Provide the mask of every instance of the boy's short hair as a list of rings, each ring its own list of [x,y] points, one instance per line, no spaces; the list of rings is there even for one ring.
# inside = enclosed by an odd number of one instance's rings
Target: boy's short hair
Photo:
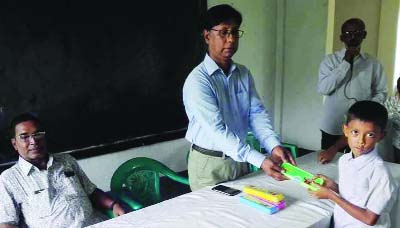
[[[240,12],[239,12],[231,6],[227,4],[223,4],[215,6],[214,6],[210,8],[207,12],[205,16],[205,20],[203,25],[203,29],[208,30],[209,30],[215,26],[220,24],[223,23],[232,23],[236,24],[240,26],[242,22],[242,17]]]
[[[12,119],[10,123],[9,130],[10,138],[15,138],[15,128],[18,124],[23,122],[30,121],[34,122],[40,129],[41,125],[41,122],[36,115],[28,112],[27,113],[23,113],[16,116]]]
[[[348,111],[346,117],[346,124],[353,120],[359,120],[367,122],[371,122],[375,125],[379,127],[381,131],[384,131],[386,127],[388,119],[388,113],[385,107],[379,103],[373,101],[369,101],[365,100],[366,101],[359,101],[353,104]]]

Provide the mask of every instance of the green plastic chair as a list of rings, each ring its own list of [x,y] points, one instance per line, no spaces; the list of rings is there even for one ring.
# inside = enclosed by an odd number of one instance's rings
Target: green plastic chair
[[[259,142],[256,138],[252,132],[248,132],[246,139],[247,144],[249,144],[251,148],[256,150],[262,153],[263,153],[262,149]],[[261,169],[257,167],[249,163],[248,162],[248,166],[249,172],[255,172]]]
[[[137,157],[127,161],[120,166],[114,173],[111,180],[111,191],[119,195],[128,196],[130,197],[144,206],[148,206],[162,201],[162,197],[160,189],[160,174],[182,184],[189,185],[189,181],[188,178],[180,176],[175,172],[160,162],[150,158],[142,157]]]
[[[262,149],[259,142],[256,138],[252,132],[248,132],[246,139],[247,144],[249,144],[251,148],[256,150],[260,152],[262,152]]]
[[[290,151],[293,157],[293,158],[297,158],[298,156],[298,147],[296,145],[287,143],[281,143],[283,147],[284,147]]]

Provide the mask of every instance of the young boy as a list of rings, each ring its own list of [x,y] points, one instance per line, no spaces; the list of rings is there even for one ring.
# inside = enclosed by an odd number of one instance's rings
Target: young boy
[[[339,184],[322,175],[317,175],[325,180],[324,186],[321,186],[316,192],[309,192],[314,196],[321,199],[330,199],[336,203],[334,210],[334,219],[335,227],[368,227],[374,225],[378,227],[390,227],[390,221],[389,212],[397,196],[397,186],[390,172],[378,154],[374,145],[383,138],[388,116],[386,109],[379,103],[371,101],[360,101],[352,105],[348,111],[346,122],[343,126],[343,130],[352,153],[344,154],[339,160],[338,171],[339,169]]]

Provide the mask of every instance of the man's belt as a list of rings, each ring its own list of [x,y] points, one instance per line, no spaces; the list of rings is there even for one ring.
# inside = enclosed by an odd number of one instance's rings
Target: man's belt
[[[224,155],[224,153],[220,151],[210,150],[200,147],[194,144],[192,144],[192,148],[200,153],[201,153],[205,155],[216,157],[223,157]],[[227,157],[226,154],[225,156]]]

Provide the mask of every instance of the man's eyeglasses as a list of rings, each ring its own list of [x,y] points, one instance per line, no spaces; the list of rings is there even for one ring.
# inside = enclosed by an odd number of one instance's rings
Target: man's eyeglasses
[[[365,30],[358,30],[354,31],[346,31],[341,34],[347,37],[353,37],[351,36],[357,37],[362,36],[365,32]]]
[[[18,137],[21,141],[25,142],[29,142],[29,141],[31,137],[35,140],[40,140],[44,138],[46,132],[42,131],[39,132],[38,132],[31,134],[24,134],[18,135]]]
[[[215,29],[211,29],[209,30],[216,31],[217,31],[220,37],[225,38],[229,36],[230,35],[231,35],[236,38],[239,38],[243,36],[244,32],[245,31],[239,30],[229,30],[225,29],[219,30]]]

